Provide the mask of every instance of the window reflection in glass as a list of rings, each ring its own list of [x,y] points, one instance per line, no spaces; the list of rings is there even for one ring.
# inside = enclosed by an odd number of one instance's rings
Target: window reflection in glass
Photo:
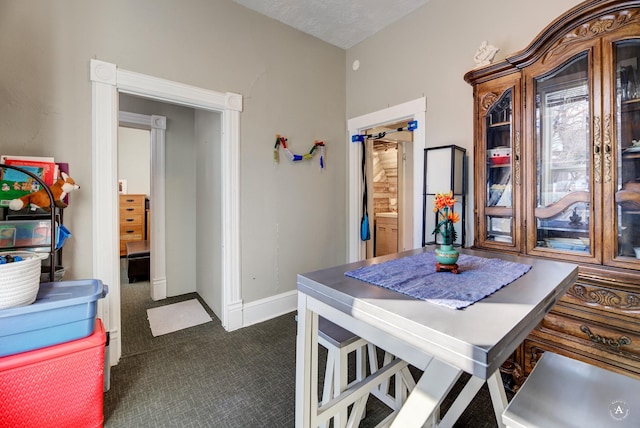
[[[587,54],[582,54],[547,75],[534,80],[535,87],[536,175],[536,189],[537,245],[572,251],[588,251],[590,243],[588,237],[590,177],[590,92]],[[582,192],[578,197],[575,192]]]

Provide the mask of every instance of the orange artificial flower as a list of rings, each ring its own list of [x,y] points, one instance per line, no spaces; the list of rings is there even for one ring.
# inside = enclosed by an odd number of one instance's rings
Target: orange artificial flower
[[[434,201],[435,208],[434,209],[434,213],[445,208],[452,208],[457,200],[453,196],[453,192],[451,191],[447,193],[436,193]]]
[[[453,226],[454,223],[460,221],[460,215],[454,211],[454,205],[457,201],[453,196],[453,191],[449,191],[448,193],[437,193],[433,202],[434,206],[433,212],[437,213],[437,223],[433,233],[434,235],[441,234],[445,242],[450,243],[456,240],[456,232]]]

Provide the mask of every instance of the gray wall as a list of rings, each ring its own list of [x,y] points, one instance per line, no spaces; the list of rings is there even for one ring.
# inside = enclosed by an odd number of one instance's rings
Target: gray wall
[[[242,300],[250,302],[295,289],[295,274],[345,262],[346,258],[346,194],[345,51],[327,44],[227,0],[107,0],[0,0],[0,142],[3,153],[48,156],[70,163],[71,174],[83,187],[72,196],[64,218],[74,236],[65,246],[65,265],[69,265],[68,277],[84,278],[92,276],[92,227],[92,215],[91,84],[89,78],[89,60],[93,58],[117,64],[120,68],[221,92],[236,92],[244,96],[244,110],[241,115],[240,204]],[[277,133],[287,136],[294,152],[307,152],[315,139],[327,142],[327,170],[320,172],[316,162],[291,165],[285,158],[277,167],[272,160],[273,144]],[[171,177],[172,187],[167,189],[168,203],[179,205],[177,194],[195,196],[194,177]],[[180,225],[197,223],[184,214],[167,216],[168,231],[179,233]],[[196,237],[189,229],[186,236]]]
[[[118,129],[118,179],[126,180],[128,194],[144,194],[148,198],[150,194],[150,146],[151,134],[149,130],[124,127],[120,126]]]
[[[432,0],[423,7],[347,51],[346,65],[347,87],[347,117],[352,118],[424,96],[427,100],[426,125],[426,147],[455,144],[465,148],[472,162],[473,156],[473,88],[463,80],[463,75],[475,66],[473,56],[484,39],[499,49],[496,60],[526,48],[535,36],[560,15],[580,2],[576,0],[542,0],[534,2],[523,0]],[[470,206],[466,218],[473,219],[473,191],[469,191]],[[353,71],[351,65],[356,59],[360,61],[360,69]],[[472,220],[467,220],[468,237],[472,236]],[[473,176],[469,188],[473,188]]]
[[[192,256],[196,261],[196,290],[218,317],[222,316],[222,285],[220,280],[222,273],[222,202],[221,193],[222,181],[220,160],[221,156],[221,115],[217,113],[195,110],[195,121],[196,159],[195,169],[196,173],[196,242]]]
[[[91,85],[88,77],[89,59],[94,58],[117,64],[120,68],[223,92],[237,92],[244,96],[244,110],[241,116],[241,276],[243,301],[250,302],[295,289],[295,274],[344,262],[346,258],[346,120],[420,97],[427,97],[426,145],[456,144],[472,149],[472,90],[461,77],[474,66],[472,57],[483,39],[501,48],[497,58],[524,48],[538,32],[563,12],[579,2],[572,0],[509,1],[431,0],[426,6],[345,52],[226,0],[139,0],[135,1],[57,0],[0,0],[0,138],[3,153],[48,156],[71,163],[71,174],[83,187],[73,194],[64,218],[74,235],[64,249],[72,277],[90,277],[92,270],[91,225]],[[304,153],[315,139],[327,142],[327,169],[321,173],[315,161],[292,165],[283,156],[278,166],[271,161],[275,134],[286,135],[293,152]],[[196,219],[174,216],[166,218],[169,225]],[[354,59],[362,62],[359,71],[350,70]],[[178,178],[174,182],[179,189],[189,181]]]

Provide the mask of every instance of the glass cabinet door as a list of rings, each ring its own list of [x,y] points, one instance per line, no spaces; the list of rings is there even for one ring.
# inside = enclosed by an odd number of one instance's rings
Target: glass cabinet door
[[[614,124],[616,144],[611,154],[615,159],[610,160],[616,167],[611,171],[605,170],[603,179],[604,183],[611,182],[615,200],[611,241],[612,255],[614,260],[630,263],[640,262],[640,71],[640,39],[631,39],[613,43],[613,50],[615,81],[615,91]]]
[[[485,240],[510,244],[514,243],[513,203],[512,138],[513,140],[512,123],[513,89],[508,89],[501,96],[487,111],[484,118],[486,166],[485,170],[486,184],[484,230],[485,234]]]
[[[599,166],[594,164],[592,170],[592,143],[595,151],[599,151],[599,127],[598,120],[591,111],[592,99],[588,51],[565,62],[546,74],[533,78],[534,101],[535,105],[533,121],[535,189],[527,189],[534,194],[534,235],[530,234],[528,247],[544,252],[560,252],[579,257],[593,257],[593,179],[592,174],[598,174]],[[594,120],[594,133],[598,134],[592,138],[590,122]]]

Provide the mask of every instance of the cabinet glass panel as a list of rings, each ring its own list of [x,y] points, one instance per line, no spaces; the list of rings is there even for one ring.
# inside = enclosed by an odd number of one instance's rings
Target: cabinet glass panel
[[[590,252],[589,222],[590,218],[590,134],[589,130],[590,108],[589,64],[586,52],[580,55],[549,73],[534,80],[535,89],[535,137],[536,205],[535,212],[537,232],[536,246],[553,248],[558,250],[585,253]]]
[[[512,90],[508,89],[500,98],[486,113],[486,174],[487,180],[486,211],[490,212],[492,207],[499,207],[512,209],[512,168],[511,153],[512,131]],[[512,237],[511,216],[506,216],[502,212],[499,217],[487,216],[486,240],[512,243]]]
[[[617,74],[616,85],[616,121],[617,161],[616,188],[617,226],[617,256],[624,257],[640,258],[640,75],[639,71],[640,61],[640,40],[630,40],[615,44],[615,57]]]
[[[513,230],[512,229],[513,224],[512,217],[490,216],[486,216],[487,232],[487,236],[491,238],[492,240],[497,242],[512,243]]]

